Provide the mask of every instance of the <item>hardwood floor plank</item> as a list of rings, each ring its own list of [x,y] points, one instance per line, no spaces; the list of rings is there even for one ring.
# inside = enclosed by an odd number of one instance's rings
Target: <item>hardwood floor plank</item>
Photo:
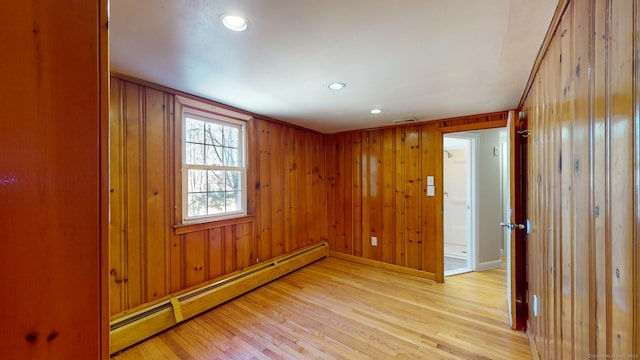
[[[505,269],[499,269],[447,277],[445,284],[438,284],[426,279],[328,257],[229,302],[113,356],[119,360],[142,359],[510,359],[532,359],[526,334],[511,330],[508,324]]]

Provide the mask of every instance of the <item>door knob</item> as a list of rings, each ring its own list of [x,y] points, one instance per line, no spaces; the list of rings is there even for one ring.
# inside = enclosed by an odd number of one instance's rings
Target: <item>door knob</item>
[[[521,229],[521,230],[526,228],[526,226],[522,224],[506,223],[502,222],[501,221],[500,226],[507,228],[511,230],[516,229]]]

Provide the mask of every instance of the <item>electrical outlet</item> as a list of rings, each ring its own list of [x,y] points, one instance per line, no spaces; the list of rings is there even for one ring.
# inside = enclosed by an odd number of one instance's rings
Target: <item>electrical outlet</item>
[[[371,245],[373,246],[377,246],[377,239],[378,241],[377,237],[373,236],[375,237],[371,237]]]

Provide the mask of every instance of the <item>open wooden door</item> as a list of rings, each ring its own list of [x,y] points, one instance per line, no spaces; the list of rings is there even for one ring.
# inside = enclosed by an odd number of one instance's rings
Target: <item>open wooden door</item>
[[[510,111],[508,123],[510,148],[510,212],[509,223],[504,224],[509,230],[510,237],[508,259],[508,268],[510,321],[512,329],[525,330],[527,318],[527,255],[526,251],[527,223],[526,206],[527,172],[527,132],[526,118],[522,113],[516,117],[515,111]]]

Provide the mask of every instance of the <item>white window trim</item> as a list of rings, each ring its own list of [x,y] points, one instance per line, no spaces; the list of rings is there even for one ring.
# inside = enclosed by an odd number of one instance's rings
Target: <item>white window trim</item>
[[[247,172],[248,166],[246,121],[239,120],[193,107],[194,101],[189,98],[189,105],[186,105],[181,96],[178,100],[182,103],[181,120],[181,154],[180,165],[182,182],[181,196],[182,206],[181,204],[182,212],[181,216],[183,224],[192,224],[231,219],[246,216],[248,212],[247,190]],[[190,168],[229,170],[240,170],[241,176],[241,198],[242,210],[211,215],[192,216],[188,217],[188,169]],[[199,120],[230,125],[238,127],[240,131],[239,142],[240,155],[242,163],[241,167],[197,165],[190,165],[186,166],[186,116]],[[203,108],[207,108],[207,104],[202,104]]]

